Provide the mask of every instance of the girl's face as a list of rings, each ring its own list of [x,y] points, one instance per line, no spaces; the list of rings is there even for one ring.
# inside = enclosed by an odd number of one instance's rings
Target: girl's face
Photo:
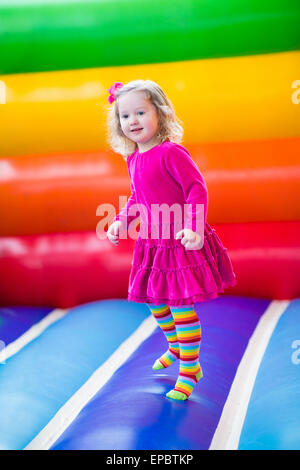
[[[148,98],[147,100],[143,91],[131,91],[118,98],[119,116],[121,128],[125,136],[138,144],[139,151],[145,151],[150,149],[158,143],[158,140],[156,135],[159,127],[159,121],[156,108]]]

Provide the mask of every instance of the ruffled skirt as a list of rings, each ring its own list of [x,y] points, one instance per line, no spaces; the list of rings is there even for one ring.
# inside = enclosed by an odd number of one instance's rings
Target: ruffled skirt
[[[207,222],[204,231],[204,244],[201,250],[187,250],[182,244],[180,239],[176,240],[172,235],[167,239],[162,238],[152,239],[144,239],[140,237],[136,239],[129,281],[128,300],[142,303],[165,304],[173,306],[187,305],[216,298],[225,288],[236,285],[236,277],[227,250],[223,245],[215,230]]]

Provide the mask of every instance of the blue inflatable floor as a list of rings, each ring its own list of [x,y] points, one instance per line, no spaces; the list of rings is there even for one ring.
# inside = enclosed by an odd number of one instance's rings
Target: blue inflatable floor
[[[270,314],[271,301],[260,299],[222,296],[217,299],[195,305],[202,327],[200,359],[204,374],[189,400],[180,403],[164,396],[175,384],[179,367],[178,362],[167,369],[152,371],[152,363],[166,350],[167,342],[153,319],[147,306],[123,300],[109,300],[90,303],[71,309],[26,343],[0,365],[0,405],[1,409],[0,449],[48,449],[179,450],[210,449],[224,415],[224,407],[230,403],[232,390],[252,339],[262,328],[261,320]],[[300,300],[290,302],[274,324],[254,380],[236,448],[241,449],[300,449],[299,432],[300,412],[296,402],[300,392],[300,339],[299,320]],[[21,339],[29,328],[51,313],[50,309],[25,311],[26,321],[10,320],[10,328],[0,310],[0,332],[6,344]]]

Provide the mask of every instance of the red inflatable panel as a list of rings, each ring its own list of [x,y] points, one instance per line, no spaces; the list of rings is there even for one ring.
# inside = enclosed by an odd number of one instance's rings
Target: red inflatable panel
[[[81,232],[0,238],[0,251],[1,255],[0,268],[0,305],[18,305],[45,306],[66,308],[90,301],[126,297],[132,252],[134,244],[133,240],[123,240],[117,248],[107,240],[98,240],[94,232]]]
[[[86,302],[109,298],[126,298],[134,243],[131,239],[121,240],[117,248],[106,239],[100,240],[93,231],[28,236],[8,237],[0,237],[0,305],[17,305],[48,306],[66,308]],[[237,278],[237,286],[226,289],[226,294],[276,299],[292,299],[300,296],[300,221],[294,222],[275,222],[213,225],[230,255]]]
[[[263,298],[280,300],[298,298],[300,294],[300,221],[283,222],[267,222],[236,224],[219,224],[215,227],[221,235],[224,245],[228,248],[237,278],[237,285],[234,289],[234,295],[245,295]]]

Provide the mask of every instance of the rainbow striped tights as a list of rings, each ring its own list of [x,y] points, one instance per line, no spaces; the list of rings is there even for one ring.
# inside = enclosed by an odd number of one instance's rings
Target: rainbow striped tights
[[[157,360],[153,366],[154,370],[165,368],[171,365],[176,359],[180,359],[180,364],[179,375],[174,388],[165,396],[178,400],[186,400],[191,394],[196,384],[203,375],[199,360],[199,354],[201,339],[201,327],[200,322],[193,305],[187,305],[178,307],[162,305],[147,304],[152,314],[165,335],[169,345],[168,350]]]

